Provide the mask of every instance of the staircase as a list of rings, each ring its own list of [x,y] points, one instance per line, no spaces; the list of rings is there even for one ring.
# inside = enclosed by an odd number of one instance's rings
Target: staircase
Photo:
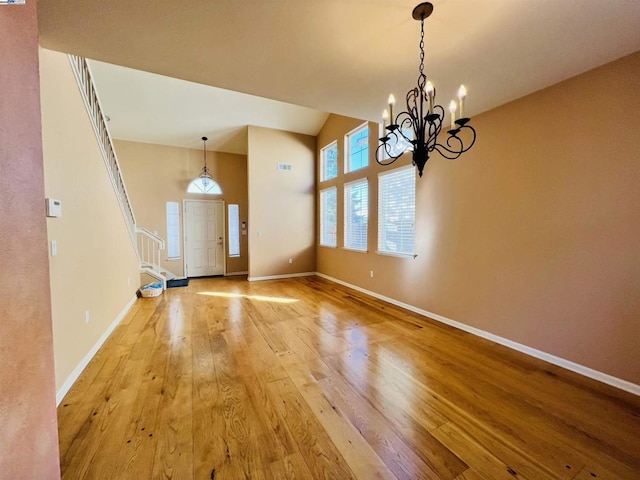
[[[161,253],[165,248],[165,242],[162,238],[146,229],[137,226],[133,211],[113,144],[99,101],[92,78],[89,66],[84,58],[68,54],[72,69],[83,99],[114,189],[129,231],[130,237],[138,257],[141,274],[146,274],[160,281],[165,290],[167,280],[176,276],[161,268]]]

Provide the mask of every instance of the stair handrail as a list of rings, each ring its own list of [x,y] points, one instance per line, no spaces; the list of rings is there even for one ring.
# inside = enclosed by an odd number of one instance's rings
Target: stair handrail
[[[124,216],[132,242],[137,247],[137,238],[136,220],[130,200],[123,178],[122,173],[105,117],[102,111],[98,95],[95,88],[90,68],[85,58],[69,54],[68,57],[93,128],[111,181],[117,196],[119,204]]]

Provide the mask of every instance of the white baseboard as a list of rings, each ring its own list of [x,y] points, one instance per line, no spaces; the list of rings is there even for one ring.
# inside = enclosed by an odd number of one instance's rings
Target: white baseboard
[[[226,272],[224,276],[235,276],[248,275],[248,271],[241,271],[237,272]]]
[[[254,277],[248,277],[248,281],[258,281],[267,280],[280,279],[300,277],[314,276],[319,274],[316,272],[304,272],[302,273],[297,273],[277,275],[268,276]]]
[[[640,396],[640,385],[635,384],[553,355],[527,346],[442,316],[416,307],[368,290],[321,273],[316,273],[320,277],[403,308],[472,334],[489,340],[512,349],[561,367],[633,394]]]
[[[129,311],[138,298],[135,295],[126,305],[86,355],[67,378],[56,394],[56,404],[59,405],[72,386],[97,352]]]

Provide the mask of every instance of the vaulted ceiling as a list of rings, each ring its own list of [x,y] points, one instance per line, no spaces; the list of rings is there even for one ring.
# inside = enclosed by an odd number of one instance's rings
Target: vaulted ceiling
[[[377,121],[391,91],[400,99],[416,83],[418,62],[419,23],[410,18],[415,0],[195,0],[183,1],[149,0],[38,0],[41,44],[46,48],[84,56],[88,58],[317,110]],[[468,89],[467,109],[472,116],[640,49],[640,2],[636,0],[433,0],[434,12],[425,24],[426,73],[436,86],[439,103],[446,105],[462,82]],[[284,115],[309,123],[310,134],[322,124],[322,115],[305,110],[291,111],[280,105],[275,116]],[[231,100],[225,108],[243,108],[240,101]],[[175,115],[184,119],[190,113],[181,111]],[[194,132],[193,147],[202,133]],[[217,111],[220,116],[234,116]]]

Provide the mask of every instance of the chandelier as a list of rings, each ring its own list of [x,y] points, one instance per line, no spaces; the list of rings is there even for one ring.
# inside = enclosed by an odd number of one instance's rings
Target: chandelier
[[[465,117],[464,104],[467,89],[462,85],[458,91],[459,105],[453,99],[449,106],[451,117],[451,125],[444,143],[440,143],[438,138],[442,130],[445,112],[443,107],[435,103],[436,89],[424,74],[424,20],[433,12],[433,4],[426,2],[416,6],[412,12],[413,19],[421,21],[420,56],[419,75],[416,87],[409,91],[406,96],[407,111],[402,111],[394,118],[393,108],[395,104],[395,97],[390,94],[388,102],[389,110],[383,111],[383,136],[378,140],[381,142],[376,150],[376,161],[382,165],[390,165],[407,151],[413,151],[413,163],[417,168],[420,177],[432,151],[436,151],[446,158],[452,160],[459,157],[474,145],[476,138],[476,130],[469,124],[470,118]],[[456,120],[456,112],[459,106],[459,118]]]
[[[204,144],[203,148],[204,152],[204,165],[202,170],[198,177],[202,180],[202,185],[205,189],[208,187],[209,183],[213,181],[213,179],[207,167],[206,158],[206,141],[209,139],[206,137],[202,137],[203,142]]]

